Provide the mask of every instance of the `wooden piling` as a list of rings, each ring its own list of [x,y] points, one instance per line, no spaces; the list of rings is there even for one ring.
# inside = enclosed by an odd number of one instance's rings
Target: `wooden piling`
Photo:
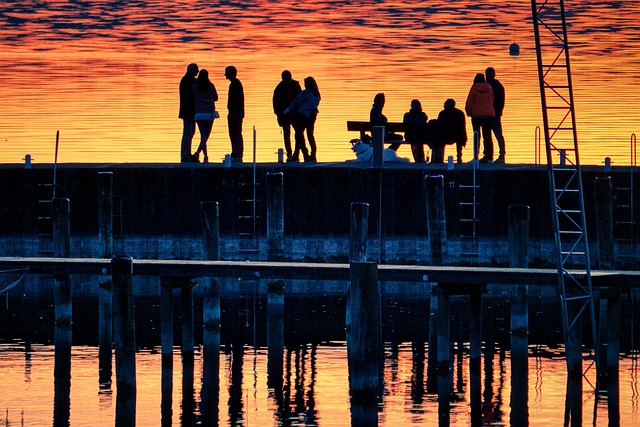
[[[161,307],[161,354],[173,354],[173,290],[172,281],[163,275],[160,279]]]
[[[182,334],[181,351],[183,359],[189,355],[193,358],[194,346],[194,323],[193,300],[193,283],[186,279],[180,278],[181,299],[180,297],[182,316]]]
[[[438,298],[436,292],[437,284],[432,284],[431,288],[430,303],[429,333],[428,344],[429,342],[428,351],[427,380],[427,393],[433,394],[438,392],[438,367],[437,363],[438,335],[438,320],[439,316],[438,303]]]
[[[439,284],[434,290],[435,295],[438,299],[437,340],[437,364],[438,386],[438,414],[439,425],[448,427],[450,418],[450,392],[451,388],[450,353],[449,347],[450,343],[450,324],[449,320],[450,314],[450,294]]]
[[[112,381],[112,350],[113,342],[112,293],[110,277],[105,275],[99,278],[98,285],[99,313],[99,381],[101,388],[109,389]],[[99,172],[98,217],[99,230],[98,236],[100,255],[104,258],[112,258],[113,252],[113,172]]]
[[[567,388],[565,412],[565,426],[578,427],[582,426],[582,398],[583,386],[582,382],[583,378],[582,353],[582,330],[581,325],[578,321],[573,328],[573,334],[567,334],[568,339],[565,347],[567,368]],[[575,313],[567,313],[571,318],[575,317]],[[570,306],[570,309],[576,310],[579,308]]]
[[[594,183],[595,190],[594,194],[596,209],[596,222],[599,254],[598,259],[600,269],[605,270],[609,270],[613,269],[614,262],[613,211],[613,190],[610,176],[606,177],[596,177]]]
[[[70,204],[69,199],[61,198],[55,198],[52,202],[52,207],[54,250],[54,256],[67,258],[70,257]]]
[[[268,348],[267,383],[270,388],[281,389],[283,385],[283,367],[284,345],[284,295],[285,285],[283,280],[273,281],[268,283],[267,307],[267,344]]]
[[[365,405],[377,405],[379,378],[379,360],[382,356],[381,351],[380,322],[380,294],[377,276],[378,268],[377,264],[365,262],[353,262],[350,267],[350,280],[348,294],[348,308],[350,312],[351,328],[347,336],[348,354],[348,364],[350,380],[350,392],[352,404]]]
[[[267,173],[266,179],[267,185],[267,243],[268,247],[267,252],[268,259],[273,261],[282,260],[284,255],[283,243],[284,241],[284,184],[282,171],[275,173]]]
[[[202,236],[205,260],[220,260],[219,243],[219,209],[218,202],[214,201],[201,202]]]
[[[117,389],[116,404],[116,425],[120,427],[125,426],[135,426],[136,400],[137,393],[135,355],[136,348],[135,337],[135,321],[133,287],[133,262],[131,257],[117,256],[111,260],[113,291],[113,303],[115,348],[116,364],[116,385]]]
[[[608,312],[606,340],[607,344],[607,387],[609,422],[610,426],[620,426],[620,396],[619,373],[620,339],[621,322],[620,301],[620,288],[610,288],[606,290],[606,297],[608,301]]]
[[[425,177],[426,201],[427,223],[428,233],[431,250],[431,260],[433,265],[441,265],[446,258],[447,254],[446,223],[446,219],[444,195],[444,179],[442,175],[431,175]]]
[[[469,321],[470,347],[469,365],[470,385],[471,426],[478,426],[482,424],[482,406],[481,383],[481,358],[482,350],[481,346],[482,340],[482,293],[473,291],[470,295],[470,317]]]
[[[349,257],[350,262],[366,262],[367,260],[368,223],[369,211],[369,205],[366,203],[351,203],[350,237],[349,244],[350,244]]]

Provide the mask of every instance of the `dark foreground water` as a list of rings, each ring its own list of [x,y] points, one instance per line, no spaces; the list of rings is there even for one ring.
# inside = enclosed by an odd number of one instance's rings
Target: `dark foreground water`
[[[206,408],[223,426],[342,426],[352,424],[353,411],[349,400],[349,377],[344,325],[345,301],[341,295],[292,295],[285,298],[283,375],[273,388],[268,366],[266,298],[251,292],[252,285],[244,284],[244,294],[222,298],[222,327],[218,377],[219,393],[208,408],[202,406],[203,364],[201,349],[197,347],[193,365],[180,357],[180,312],[175,308],[173,374],[164,377],[165,392],[163,396],[163,366],[159,343],[159,296],[136,296],[137,426],[183,426],[216,424],[202,415]],[[53,301],[48,291],[41,291],[39,296],[25,296],[30,288],[14,289],[0,307],[0,425],[50,426],[55,425],[85,426],[114,425],[117,392],[114,379],[111,387],[98,383],[97,299],[91,292],[91,283],[75,284],[71,385],[64,390],[54,386]],[[528,400],[515,402],[509,346],[509,298],[505,292],[483,298],[483,346],[481,388],[482,425],[521,425],[554,426],[563,424],[566,389],[566,364],[561,343],[560,308],[555,299],[533,294],[530,300],[530,347],[528,365]],[[388,295],[383,296],[384,390],[377,412],[378,426],[439,425],[437,394],[429,393],[429,300],[418,294]],[[451,337],[452,372],[450,426],[471,425],[468,326],[468,298],[459,296],[452,300]],[[638,319],[629,298],[623,297],[620,373],[620,426],[638,425]],[[595,373],[590,371],[584,381],[583,406],[583,425],[608,426],[606,395],[597,400],[590,383],[595,383]],[[196,292],[195,305],[196,342],[202,338],[202,303]]]

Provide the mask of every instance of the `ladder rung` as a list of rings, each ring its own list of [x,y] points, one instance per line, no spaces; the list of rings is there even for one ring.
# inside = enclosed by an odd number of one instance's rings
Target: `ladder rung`
[[[587,254],[584,252],[578,251],[564,252],[564,251],[560,253],[563,255],[570,255],[583,256]]]
[[[474,188],[478,189],[480,188],[479,186],[467,185],[459,185],[459,188],[463,188],[467,189],[467,188],[471,189]]]
[[[556,193],[561,193],[559,192],[566,193],[577,193],[580,191],[577,189],[568,189],[564,188],[566,189],[555,189]]]
[[[476,219],[470,219],[460,218],[460,221],[463,222],[477,222],[480,220]]]
[[[476,203],[468,202],[460,202],[459,205],[462,206],[471,206],[476,205]]]
[[[591,298],[591,295],[579,295],[577,296],[570,296],[565,298],[565,300],[569,301],[573,301],[589,299]]]
[[[564,209],[557,207],[557,212],[567,213],[568,214],[572,214],[581,213],[581,211],[580,210],[576,210]]]
[[[570,231],[568,230],[564,231],[560,230],[559,233],[564,234],[569,234],[573,235],[580,234],[580,235],[584,233],[581,231]]]
[[[636,223],[637,222],[631,221],[617,221],[616,224],[627,225],[632,225]]]

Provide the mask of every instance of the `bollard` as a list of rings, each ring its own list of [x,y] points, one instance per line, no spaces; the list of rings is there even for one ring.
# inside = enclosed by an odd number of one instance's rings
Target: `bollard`
[[[284,195],[283,172],[276,173],[267,173],[267,243],[268,247],[267,254],[268,259],[273,261],[278,260],[282,260],[284,253],[283,249],[284,231]]]
[[[566,165],[567,160],[567,156],[566,149],[559,149],[559,165]]]
[[[454,168],[454,159],[452,155],[449,155],[447,158],[447,170],[453,170]]]
[[[600,269],[605,270],[609,270],[613,269],[614,262],[613,213],[613,193],[611,177],[596,177],[594,184],[594,194],[596,209],[596,222],[599,254],[598,259]]]
[[[31,169],[32,167],[32,158],[30,154],[26,154],[24,158],[25,162],[25,169]]]
[[[283,280],[268,282],[267,309],[267,348],[268,346],[267,383],[268,387],[280,390],[283,386],[283,367],[284,345],[284,295],[285,285]]]
[[[431,250],[431,258],[433,265],[441,265],[446,258],[447,254],[446,223],[446,219],[444,195],[444,179],[441,174],[436,176],[425,176],[426,199],[427,221],[428,233]]]
[[[610,157],[605,157],[604,162],[604,172],[606,173],[610,173],[611,171],[611,161]]]
[[[112,370],[113,321],[112,312],[112,293],[110,277],[104,276],[99,279],[98,288],[99,310],[99,381],[101,388],[109,389],[111,384]],[[111,258],[113,254],[113,172],[98,172],[99,185],[98,202],[98,217],[99,231],[98,236],[99,248],[101,252],[100,256],[104,258]]]
[[[116,404],[116,426],[135,426],[136,400],[137,393],[135,355],[136,346],[135,339],[135,321],[133,287],[133,263],[131,257],[117,256],[111,260],[113,291],[113,303],[115,348],[116,364],[116,385],[117,389]]]
[[[374,126],[372,130],[373,157],[373,167],[383,167],[384,161],[384,156],[383,154],[384,148],[385,126]]]
[[[350,262],[367,262],[367,256],[368,225],[369,207],[368,203],[351,203],[351,210],[350,233],[349,245],[350,243],[349,258]]]

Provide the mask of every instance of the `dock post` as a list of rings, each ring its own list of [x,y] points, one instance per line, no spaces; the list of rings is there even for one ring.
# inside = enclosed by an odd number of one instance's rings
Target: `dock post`
[[[69,420],[70,410],[71,364],[72,332],[72,314],[71,281],[69,275],[57,275],[54,293],[55,315],[54,348],[54,421],[62,425]],[[53,199],[52,208],[54,243],[54,257],[70,258],[70,204],[69,199]]]
[[[379,362],[382,355],[381,348],[380,323],[380,294],[378,278],[378,264],[370,262],[351,262],[350,267],[350,281],[348,289],[348,307],[351,326],[347,333],[348,366],[349,376],[352,422],[358,425],[377,425],[377,408],[379,384]]]
[[[510,308],[511,316],[511,399],[511,425],[526,425],[528,421],[528,291],[527,285],[516,285],[512,291]],[[523,205],[513,205],[508,207],[509,227],[509,238],[510,268],[528,268],[528,254],[530,207]]]
[[[116,425],[120,427],[125,426],[135,426],[136,402],[136,396],[137,392],[135,354],[136,349],[135,334],[135,321],[133,287],[133,262],[131,257],[121,256],[115,256],[111,261],[113,288],[113,301],[115,350],[116,362],[116,386],[117,390],[116,403]]]
[[[189,357],[193,357],[194,349],[194,324],[193,301],[193,282],[186,278],[179,278],[181,293],[182,325],[182,334],[181,353],[184,358]]]
[[[282,260],[284,255],[283,245],[284,237],[284,193],[283,172],[267,173],[266,179],[267,183],[267,229],[268,259],[273,261]]]
[[[162,426],[172,426],[172,407],[173,385],[173,288],[171,280],[168,277],[160,276],[160,294],[161,300],[160,304],[161,318],[161,359],[162,363],[161,382],[161,422]]]
[[[596,177],[594,183],[595,190],[594,195],[596,208],[597,232],[599,255],[598,259],[599,263],[599,268],[603,270],[612,270],[614,261],[613,215],[613,190],[610,176],[606,177]]]
[[[568,341],[566,344],[567,382],[567,389],[565,415],[565,420],[571,419],[569,424],[565,421],[565,424],[574,427],[582,426],[583,411],[582,398],[583,392],[582,339],[582,328],[579,321],[573,326],[574,334],[568,334]],[[568,313],[569,316],[575,316],[575,313]],[[573,310],[578,309],[573,306]]]
[[[441,265],[446,258],[447,254],[446,223],[446,217],[444,195],[444,179],[442,175],[430,175],[425,177],[427,223],[428,233],[431,250],[431,260],[433,265]]]
[[[620,289],[616,288],[609,288],[605,290],[608,303],[608,310],[606,334],[606,352],[607,356],[606,360],[607,390],[609,421],[609,425],[616,426],[620,426],[620,398],[619,375],[620,334],[621,323],[620,300]]]
[[[433,289],[434,297],[438,298],[437,339],[437,367],[438,389],[438,418],[440,426],[448,426],[450,421],[450,395],[451,387],[450,354],[449,346],[450,344],[450,324],[449,320],[450,312],[450,295],[443,287],[441,283]]]
[[[285,285],[283,280],[268,282],[267,311],[267,339],[268,355],[267,376],[268,374],[267,384],[269,388],[277,389],[276,394],[280,393],[283,386],[283,367],[284,345],[284,297]]]
[[[369,211],[369,204],[365,203],[351,203],[351,210],[350,232],[349,247],[349,258],[350,262],[367,262],[368,221]]]
[[[384,158],[383,154],[384,148],[385,126],[374,126],[372,129],[373,158],[373,167],[382,167],[384,162]]]
[[[480,291],[470,293],[470,317],[469,321],[470,347],[469,364],[470,388],[471,426],[478,426],[482,424],[482,405],[481,382],[482,326],[482,295]]]
[[[99,280],[98,287],[99,309],[99,382],[101,388],[110,389],[112,380],[112,353],[113,339],[112,296],[111,281],[109,276],[101,276]],[[110,259],[113,255],[113,191],[112,187],[113,179],[113,172],[99,172],[98,218],[99,228],[98,238],[101,257]]]
[[[432,283],[431,287],[429,319],[428,357],[427,374],[427,384],[426,382],[427,393],[434,394],[438,392],[438,367],[437,363],[438,335],[438,322],[439,314],[438,299],[436,291],[437,285]]]
[[[202,412],[205,425],[217,425],[218,420],[219,379],[220,335],[221,324],[220,319],[220,298],[218,281],[214,278],[203,278],[203,375],[201,396],[202,400]],[[216,261],[220,259],[219,246],[219,207],[216,201],[201,203],[204,256],[206,260]]]

